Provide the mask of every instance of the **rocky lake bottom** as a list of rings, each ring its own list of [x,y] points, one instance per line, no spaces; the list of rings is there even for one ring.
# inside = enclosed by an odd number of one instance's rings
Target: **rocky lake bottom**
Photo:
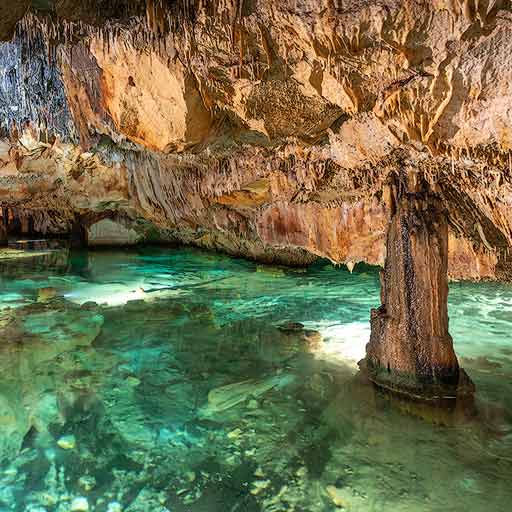
[[[451,283],[449,301],[450,329],[460,362],[476,385],[475,405],[439,412],[398,402],[376,391],[357,371],[369,337],[370,308],[380,305],[378,269],[358,265],[352,273],[323,261],[304,269],[273,267],[189,249],[150,248],[89,252],[37,247],[31,251],[12,249],[0,256],[0,512],[282,512],[324,512],[340,510],[368,512],[471,511],[502,512],[510,509],[512,497],[512,285],[494,283]]]

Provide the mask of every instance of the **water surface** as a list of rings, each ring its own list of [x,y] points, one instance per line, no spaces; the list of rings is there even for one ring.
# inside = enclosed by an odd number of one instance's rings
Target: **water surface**
[[[379,303],[378,270],[359,265],[353,273],[321,261],[307,270],[272,267],[193,250],[147,248],[128,251],[34,253],[34,257],[1,260],[0,278],[0,511],[61,512],[73,510],[185,512],[320,511],[506,511],[512,502],[512,287],[504,284],[453,283],[450,288],[450,328],[459,358],[477,387],[475,416],[461,412],[453,422],[422,414],[411,415],[375,391],[358,373],[357,365],[369,336],[369,310]],[[281,328],[292,321],[303,323],[304,329]]]

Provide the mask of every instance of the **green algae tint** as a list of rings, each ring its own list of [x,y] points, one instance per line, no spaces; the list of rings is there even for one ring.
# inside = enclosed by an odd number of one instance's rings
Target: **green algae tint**
[[[271,267],[196,251],[146,248],[138,251],[36,253],[33,257],[3,259],[0,269],[0,511],[139,511],[176,512],[337,511],[507,511],[512,500],[512,287],[502,284],[453,283],[450,288],[450,325],[459,359],[477,387],[476,414],[457,414],[457,421],[432,421],[409,414],[368,385],[358,373],[356,362],[364,355],[370,308],[379,304],[377,269],[358,266],[353,274],[323,262],[305,270]]]

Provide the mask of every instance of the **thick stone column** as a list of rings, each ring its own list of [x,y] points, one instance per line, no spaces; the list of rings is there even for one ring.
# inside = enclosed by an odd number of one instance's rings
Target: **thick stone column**
[[[381,387],[418,398],[445,398],[459,394],[461,375],[466,383],[463,389],[472,390],[469,380],[459,367],[448,328],[447,298],[448,294],[447,266],[448,262],[448,228],[447,215],[438,197],[429,191],[413,192],[397,191],[400,187],[394,186],[393,213],[387,236],[387,253],[384,270],[381,274],[381,307],[371,311],[371,336],[367,347],[366,368],[370,379]]]

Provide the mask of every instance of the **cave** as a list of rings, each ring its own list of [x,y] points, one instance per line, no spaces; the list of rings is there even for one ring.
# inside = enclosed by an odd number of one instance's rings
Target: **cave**
[[[512,151],[512,7],[509,1],[317,0],[2,0],[0,7],[0,512],[163,512],[506,511],[512,499]]]

